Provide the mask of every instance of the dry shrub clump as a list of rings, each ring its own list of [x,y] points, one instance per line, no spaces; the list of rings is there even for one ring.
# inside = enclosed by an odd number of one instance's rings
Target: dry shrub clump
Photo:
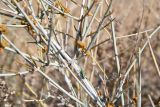
[[[1,0],[0,3],[0,107],[83,107],[141,107],[151,106],[156,107],[160,106],[160,83],[159,85],[160,77],[160,53],[160,35],[159,14],[160,8],[158,0],[147,1],[145,0],[136,0],[132,1],[126,0],[71,0]]]

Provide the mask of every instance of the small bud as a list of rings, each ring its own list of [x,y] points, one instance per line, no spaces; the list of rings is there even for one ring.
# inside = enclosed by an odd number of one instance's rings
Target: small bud
[[[90,51],[88,51],[84,54],[87,56],[90,56],[91,52],[90,54]]]
[[[87,15],[89,16],[91,16],[94,15],[90,12],[89,11]]]
[[[42,53],[45,53],[48,49],[47,45],[46,47],[45,45],[43,49],[42,47]]]
[[[106,104],[106,107],[114,107],[114,104],[113,103],[110,103]]]
[[[85,42],[79,41],[77,41],[77,46],[80,48],[85,49],[86,47],[86,46]]]
[[[6,25],[2,24],[0,24],[0,32],[4,34],[8,34],[8,27],[7,29]]]

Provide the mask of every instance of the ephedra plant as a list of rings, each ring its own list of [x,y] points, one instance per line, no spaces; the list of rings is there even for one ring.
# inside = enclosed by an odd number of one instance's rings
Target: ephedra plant
[[[112,9],[112,0],[84,0],[80,1],[76,0],[0,0],[1,7],[0,10],[1,17],[0,32],[0,50],[2,55],[6,54],[8,58],[12,54],[14,58],[10,60],[13,66],[2,67],[0,76],[7,81],[10,81],[10,86],[16,87],[14,92],[10,92],[6,91],[5,96],[9,93],[14,94],[11,102],[8,97],[5,99],[0,100],[2,106],[16,106],[25,107],[32,106],[36,107],[40,106],[44,107],[59,106],[95,107],[96,106],[104,107],[125,106],[141,106],[141,69],[140,71],[141,63],[141,56],[143,51],[148,44],[150,44],[150,39],[159,31],[160,27],[152,29],[152,33],[149,34],[147,39],[142,46],[136,45],[134,50],[136,54],[130,62],[128,66],[126,66],[126,72],[122,71],[120,61],[117,43],[117,39],[122,37],[117,37],[116,34],[115,25],[117,22]],[[112,73],[107,71],[104,67],[97,59],[98,47],[103,45],[106,41],[112,41],[112,54],[114,61],[113,67],[115,68]],[[137,70],[135,75],[137,89],[135,90],[136,94],[127,93],[125,89],[130,89],[125,85],[130,78],[130,74],[133,68]],[[158,74],[160,75],[159,69],[154,53],[152,53]],[[19,84],[20,85],[19,89],[15,86]],[[106,85],[108,81],[111,85]],[[153,51],[150,45],[151,52]]]

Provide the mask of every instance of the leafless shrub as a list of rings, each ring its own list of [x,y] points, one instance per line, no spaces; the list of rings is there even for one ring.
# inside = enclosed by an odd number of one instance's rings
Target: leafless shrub
[[[12,106],[22,106],[26,107],[35,106],[35,107],[40,106],[46,107],[51,106],[68,106],[70,107],[75,106],[79,107],[84,106],[98,106],[103,107],[124,106],[136,106],[140,107],[144,104],[142,100],[142,76],[143,64],[145,60],[143,53],[144,50],[148,45],[154,67],[156,69],[158,76],[158,80],[160,76],[159,62],[155,54],[150,40],[159,32],[160,27],[159,25],[153,28],[147,30],[141,31],[141,27],[148,24],[146,21],[143,26],[143,19],[149,20],[145,15],[145,2],[142,3],[142,14],[136,21],[138,26],[134,27],[132,34],[123,36],[117,36],[119,31],[118,24],[121,24],[117,19],[114,11],[113,10],[113,4],[117,1],[107,0],[84,0],[80,1],[76,0],[8,0],[0,0],[1,6],[0,11],[1,17],[0,32],[0,49],[2,61],[5,61],[6,56],[11,58],[7,62],[2,64],[0,76],[4,80],[0,82],[0,105],[5,107]],[[149,92],[148,94],[148,101],[150,101],[152,106],[158,106],[158,101],[154,102]],[[9,90],[6,81],[10,87],[14,87],[16,91]],[[130,38],[133,43],[129,43],[125,38]],[[107,47],[103,44],[109,42]],[[127,16],[128,13],[124,14]]]

